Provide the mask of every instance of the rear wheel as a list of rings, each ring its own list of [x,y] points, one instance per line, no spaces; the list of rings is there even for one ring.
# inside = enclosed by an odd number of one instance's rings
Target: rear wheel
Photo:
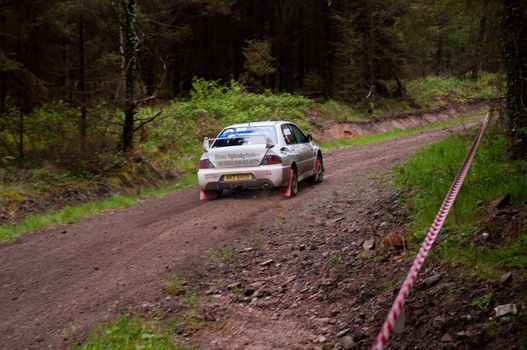
[[[324,177],[324,169],[322,156],[319,154],[317,157],[315,167],[315,174],[313,178],[314,182],[317,183],[322,182]]]
[[[292,170],[293,177],[291,185],[291,196],[295,196],[297,195],[299,190],[298,181],[297,171],[295,167],[293,167]]]

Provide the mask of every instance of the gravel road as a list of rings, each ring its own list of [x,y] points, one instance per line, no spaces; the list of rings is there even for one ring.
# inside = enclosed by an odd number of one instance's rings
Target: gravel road
[[[112,317],[122,305],[134,305],[146,301],[153,302],[163,297],[162,290],[163,282],[170,273],[189,271],[226,242],[243,240],[247,225],[287,211],[289,216],[302,209],[310,198],[330,198],[333,192],[350,182],[368,179],[369,169],[388,168],[410,156],[416,149],[445,137],[467,125],[458,126],[420,133],[374,144],[333,150],[325,155],[326,176],[324,183],[315,186],[305,185],[297,198],[286,198],[267,193],[239,193],[218,200],[199,202],[196,188],[189,188],[159,199],[146,200],[130,208],[108,212],[80,220],[76,223],[38,231],[14,241],[0,245],[0,349],[41,349],[51,347],[66,348],[71,335],[85,335],[95,322]]]

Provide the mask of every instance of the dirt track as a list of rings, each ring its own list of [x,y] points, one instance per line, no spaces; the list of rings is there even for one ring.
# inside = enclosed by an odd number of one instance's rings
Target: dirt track
[[[284,211],[292,215],[307,205],[307,198],[330,198],[333,192],[351,181],[368,179],[368,170],[380,167],[390,168],[397,162],[408,157],[416,149],[441,138],[465,126],[458,126],[404,137],[371,145],[332,151],[325,156],[326,179],[323,184],[315,186],[305,185],[298,197],[289,199],[263,193],[242,193],[215,201],[199,202],[196,189],[187,189],[160,199],[145,201],[131,208],[102,214],[82,220],[75,224],[42,230],[0,247],[0,349],[36,349],[67,346],[70,335],[85,334],[94,323],[113,315],[122,305],[136,305],[145,301],[156,301],[163,297],[161,285],[169,273],[189,271],[224,243],[243,240],[248,226],[255,220],[262,221]]]

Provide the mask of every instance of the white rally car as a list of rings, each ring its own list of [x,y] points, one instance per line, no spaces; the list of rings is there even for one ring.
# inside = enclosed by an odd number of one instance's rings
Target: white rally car
[[[293,123],[282,121],[264,121],[260,122],[231,125],[222,130],[215,139],[204,138],[204,152],[199,162],[198,179],[201,199],[212,198],[226,189],[268,189],[278,187],[283,187],[285,196],[295,196],[299,190],[298,182],[310,177],[315,183],[323,180],[324,170],[322,153],[319,146],[314,143],[310,134],[306,135]]]

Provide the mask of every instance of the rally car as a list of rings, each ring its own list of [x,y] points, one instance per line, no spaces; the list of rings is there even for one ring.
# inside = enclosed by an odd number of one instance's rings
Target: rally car
[[[199,162],[198,179],[201,199],[216,197],[224,190],[247,189],[267,189],[282,187],[286,196],[295,196],[299,190],[298,182],[310,178],[315,182],[322,182],[324,174],[324,169],[322,153],[319,146],[314,143],[310,134],[306,134],[298,127],[292,123],[284,121],[264,121],[260,122],[231,125],[222,130],[215,139],[204,138],[204,152]]]

